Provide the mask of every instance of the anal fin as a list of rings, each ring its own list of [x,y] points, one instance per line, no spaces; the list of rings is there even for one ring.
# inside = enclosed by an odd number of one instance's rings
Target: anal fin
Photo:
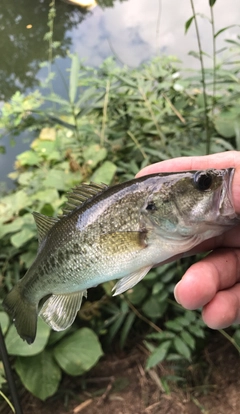
[[[119,280],[113,288],[114,292],[113,296],[115,296],[122,293],[136,285],[137,283],[141,281],[148,272],[151,269],[152,265],[143,268],[137,271],[126,276]]]
[[[61,331],[66,329],[71,326],[74,321],[77,314],[81,306],[83,296],[87,297],[87,290],[68,294],[61,294],[57,295],[53,294],[44,303],[39,313],[39,315],[53,330],[57,331]]]

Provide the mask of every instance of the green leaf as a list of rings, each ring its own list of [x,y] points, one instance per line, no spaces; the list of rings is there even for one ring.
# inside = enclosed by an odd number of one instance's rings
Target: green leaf
[[[232,338],[236,343],[238,346],[239,348],[240,346],[240,329],[236,329],[236,330]]]
[[[186,21],[185,26],[185,34],[186,34],[192,23],[195,17],[194,15]]]
[[[9,324],[9,318],[7,314],[5,313],[7,312],[0,312],[0,323],[3,335],[7,331]]]
[[[23,218],[21,217],[19,217],[15,220],[8,224],[0,225],[0,238],[4,237],[7,234],[15,232],[20,230],[22,227],[24,223]]]
[[[34,150],[35,151],[34,154],[38,153],[42,156],[44,156],[47,160],[48,158],[55,149],[56,151],[56,143],[55,141],[39,139],[35,139],[31,145],[31,146]]]
[[[16,361],[15,366],[17,372],[24,386],[34,395],[43,401],[52,395],[57,391],[61,378],[61,370],[54,359],[51,351],[45,350],[39,354],[34,356],[24,357],[18,357]]]
[[[164,288],[165,287],[163,283],[162,282],[158,282],[153,285],[152,294],[155,295],[159,294],[159,292],[161,292]]]
[[[72,105],[75,101],[76,95],[77,94],[78,82],[79,64],[79,60],[77,54],[73,55],[72,60],[70,75],[69,90],[69,99]]]
[[[187,345],[193,350],[195,349],[195,340],[192,335],[188,332],[184,330],[180,334],[182,338]]]
[[[38,165],[41,159],[39,155],[33,151],[31,149],[20,154],[16,157],[18,161],[19,161],[22,166],[29,165]]]
[[[209,3],[210,7],[213,7],[216,1],[217,0],[209,0]]]
[[[0,199],[0,222],[6,222],[9,220],[22,209],[25,208],[31,204],[31,200],[29,196],[26,194],[24,190],[20,190],[16,192]]]
[[[32,200],[35,200],[44,201],[47,203],[51,203],[51,205],[55,201],[59,199],[59,194],[57,190],[52,188],[49,188],[35,193],[31,196]]]
[[[18,183],[24,185],[28,185],[28,186],[30,185],[33,178],[33,172],[31,171],[25,171],[27,172],[22,172],[19,177],[18,179]]]
[[[70,176],[66,172],[58,169],[53,169],[49,171],[46,177],[43,181],[43,186],[49,189],[49,187],[52,187],[58,190],[65,191],[66,191],[67,188],[66,183],[67,176]]]
[[[33,344],[29,345],[21,339],[16,330],[15,326],[12,325],[7,333],[5,341],[7,350],[9,355],[28,356],[35,355],[41,352],[45,347],[47,343],[50,332],[50,328],[43,320],[39,318],[38,320],[37,335],[35,340]]]
[[[172,341],[169,340],[162,343],[156,348],[147,360],[146,367],[146,369],[149,369],[153,367],[159,363],[164,360],[171,345]]]
[[[234,40],[230,39],[226,39],[225,42],[232,44],[238,47],[240,46],[240,43]]]
[[[73,376],[80,375],[92,368],[103,354],[101,346],[97,336],[91,329],[87,328],[83,328],[63,339],[60,343],[55,346],[54,351],[54,356],[61,367],[68,374]]]
[[[147,338],[157,340],[161,342],[164,340],[168,340],[174,338],[176,334],[168,331],[162,331],[160,332],[154,332],[147,335]]]
[[[190,360],[191,356],[191,353],[189,348],[185,343],[180,337],[176,336],[173,340],[175,347],[178,353],[188,360]]]
[[[99,147],[101,146],[97,144],[92,144],[94,145],[89,145],[88,147],[84,149],[83,154],[84,159],[91,168],[92,169],[94,169],[98,163],[102,161],[106,158],[107,154],[107,152],[106,148]]]
[[[158,300],[154,297],[150,297],[144,304],[142,307],[142,309],[145,315],[151,318],[157,318],[161,316],[161,311]]]
[[[126,293],[128,298],[132,304],[137,305],[141,303],[142,301],[146,296],[148,291],[146,287],[142,284],[144,283],[139,283],[132,289],[130,290]]]
[[[182,325],[180,324],[175,320],[170,320],[166,322],[165,325],[167,328],[176,332],[180,332],[182,329]]]
[[[136,319],[136,315],[132,312],[130,313],[129,313],[125,321],[121,331],[120,342],[120,347],[123,348],[125,344],[128,334],[133,324],[135,319]]]
[[[235,113],[235,111],[229,111],[227,112],[223,112],[216,116],[214,121],[217,132],[225,138],[231,138],[235,136],[235,134],[234,123],[237,117]]]
[[[221,29],[216,33],[215,34],[214,36],[215,38],[222,33],[230,28],[237,26],[239,25],[230,25]]]
[[[13,245],[14,246],[18,248],[20,247],[35,236],[36,234],[36,232],[33,227],[28,226],[24,226],[22,230],[11,237],[11,242]]]
[[[200,338],[204,338],[205,336],[204,329],[195,325],[196,326],[191,326],[191,324],[188,328],[189,331],[195,336]]]
[[[91,181],[97,183],[103,183],[107,184],[107,185],[111,183],[113,179],[117,169],[116,165],[109,161],[105,161],[94,173],[91,178]]]
[[[37,250],[37,243],[31,243],[31,249],[28,250],[24,253],[20,255],[21,264],[22,263],[24,263],[27,269],[29,268],[36,256]]]

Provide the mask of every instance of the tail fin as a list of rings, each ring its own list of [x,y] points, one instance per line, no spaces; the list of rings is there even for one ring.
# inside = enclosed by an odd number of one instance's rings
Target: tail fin
[[[3,301],[3,305],[4,307],[11,317],[14,323],[18,333],[22,339],[27,341],[28,344],[32,344],[35,340],[37,327],[37,306],[27,301],[22,295],[18,285],[16,285],[5,298]]]

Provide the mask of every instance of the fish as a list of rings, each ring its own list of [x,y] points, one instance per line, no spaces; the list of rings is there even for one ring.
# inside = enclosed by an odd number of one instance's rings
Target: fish
[[[130,289],[143,279],[152,267],[178,254],[186,252],[206,239],[219,235],[239,222],[239,218],[234,209],[232,197],[232,182],[235,168],[152,174],[111,186],[92,183],[79,185],[67,194],[67,201],[62,210],[62,214],[56,217],[49,217],[37,212],[33,212],[38,234],[39,246],[35,260],[25,274],[3,300],[3,306],[10,315],[21,338],[31,344],[35,340],[37,328],[37,319],[39,315],[54,331],[66,330],[73,323],[88,289],[107,281],[118,280],[113,289],[115,296]]]

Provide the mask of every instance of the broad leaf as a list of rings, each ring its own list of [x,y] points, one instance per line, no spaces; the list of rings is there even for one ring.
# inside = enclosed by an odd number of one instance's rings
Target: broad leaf
[[[113,179],[117,169],[116,165],[109,161],[105,161],[94,173],[91,178],[91,181],[98,183],[102,183],[109,184],[111,183]]]
[[[0,225],[0,238],[4,237],[7,234],[15,232],[20,230],[22,227],[24,223],[24,221],[22,217],[19,217],[15,220],[8,224]]]
[[[70,335],[62,340],[54,349],[54,355],[58,363],[65,372],[73,376],[80,375],[92,368],[103,354],[101,346],[97,336],[93,331],[88,328],[83,328]]]
[[[11,242],[13,245],[14,246],[18,248],[31,239],[36,235],[36,232],[32,226],[24,226],[21,231],[17,233],[11,237]]]
[[[41,159],[41,157],[35,152],[31,150],[28,150],[18,155],[17,158],[18,162],[23,166],[28,165],[38,165]]]
[[[85,160],[90,167],[91,169],[95,168],[97,164],[105,159],[107,155],[107,151],[106,148],[99,147],[101,146],[97,144],[94,144],[89,146],[83,151],[83,156]]]
[[[43,320],[39,318],[38,321],[37,335],[34,343],[30,345],[23,341],[18,334],[14,325],[11,326],[6,336],[5,342],[8,353],[10,355],[28,356],[35,355],[41,352],[45,347],[47,343],[49,336],[50,332],[50,328]]]
[[[54,394],[57,390],[61,379],[61,370],[54,359],[52,354],[50,350],[45,350],[37,355],[29,357],[18,357],[16,361],[15,367],[17,372],[21,379],[21,380],[27,390],[28,389],[35,396],[42,400],[46,400],[50,396]]]
[[[157,318],[161,316],[162,314],[162,310],[160,306],[159,307],[159,302],[157,298],[152,296],[145,302],[142,308],[143,311],[146,316],[150,318]]]
[[[236,115],[234,111],[230,111],[228,112],[223,112],[216,116],[215,121],[215,127],[218,133],[224,137],[225,138],[230,138],[235,136],[235,134],[234,123],[236,119]]]

